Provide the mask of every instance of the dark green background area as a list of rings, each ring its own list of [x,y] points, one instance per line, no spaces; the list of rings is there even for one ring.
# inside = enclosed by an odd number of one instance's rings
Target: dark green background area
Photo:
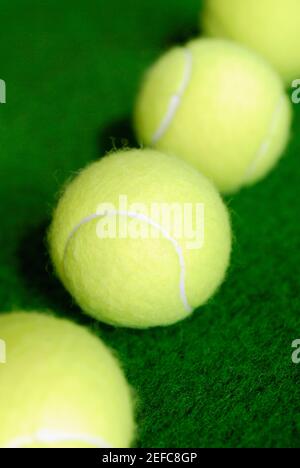
[[[292,341],[300,337],[300,210],[299,206],[300,190],[300,106],[294,106],[295,116],[290,144],[278,168],[263,182],[227,200],[231,209],[235,241],[231,267],[227,280],[215,298],[188,320],[173,327],[143,331],[116,329],[98,323],[83,315],[53,276],[44,244],[45,231],[61,184],[73,173],[111,148],[131,141],[130,116],[138,85],[145,68],[169,46],[197,33],[198,0],[87,0],[83,1],[53,0],[49,2],[1,0],[0,31],[0,78],[7,82],[7,105],[0,105],[0,220],[0,301],[3,312],[17,309],[51,311],[88,326],[116,350],[136,395],[138,429],[137,446],[149,447],[300,447],[300,368],[291,362]]]

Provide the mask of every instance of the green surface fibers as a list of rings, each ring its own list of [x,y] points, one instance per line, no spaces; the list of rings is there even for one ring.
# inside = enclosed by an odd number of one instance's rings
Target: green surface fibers
[[[286,156],[275,171],[266,180],[228,200],[232,214],[235,242],[231,269],[226,282],[216,297],[188,320],[170,328],[138,331],[107,327],[83,316],[53,276],[43,243],[44,234],[60,186],[71,174],[112,147],[111,137],[116,137],[115,143],[118,147],[130,134],[126,120],[130,115],[139,81],[144,70],[171,43],[186,36],[197,27],[199,0],[108,1],[57,1],[45,2],[1,0],[0,54],[1,60],[0,77],[7,82],[7,105],[0,105],[0,193],[1,199],[0,300],[2,309],[53,309],[55,313],[88,325],[116,350],[137,396],[138,447],[300,447],[300,368],[291,363],[291,342],[300,337],[300,229],[299,216],[300,178],[299,145],[300,105],[296,106],[292,137]]]

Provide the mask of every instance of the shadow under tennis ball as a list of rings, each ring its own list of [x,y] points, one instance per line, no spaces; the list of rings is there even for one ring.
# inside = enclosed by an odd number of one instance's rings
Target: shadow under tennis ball
[[[100,129],[97,136],[97,151],[101,157],[110,152],[128,148],[138,147],[140,146],[136,140],[133,129],[131,117],[123,118],[108,123],[105,127]]]
[[[19,260],[19,271],[27,288],[30,292],[42,298],[43,302],[43,308],[51,310],[61,316],[73,319],[81,324],[90,323],[90,319],[82,314],[80,308],[73,302],[72,298],[68,293],[55,275],[52,265],[48,250],[47,241],[47,233],[50,221],[47,220],[42,223],[28,230],[22,238],[17,251],[17,255]]]

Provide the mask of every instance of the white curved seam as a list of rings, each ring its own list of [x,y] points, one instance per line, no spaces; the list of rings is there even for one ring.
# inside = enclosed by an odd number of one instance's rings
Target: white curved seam
[[[124,216],[133,219],[137,219],[145,222],[156,229],[161,232],[164,237],[171,242],[177,254],[180,267],[180,278],[179,285],[180,295],[184,308],[187,313],[191,313],[193,309],[188,302],[185,285],[186,270],[183,252],[181,247],[177,240],[170,235],[167,230],[150,218],[145,215],[134,212],[119,210],[121,211],[111,211],[98,214],[93,214],[85,218],[78,223],[71,232],[66,242],[63,257],[63,264],[65,263],[65,259],[68,246],[70,242],[80,228],[91,221],[100,218],[107,216]]]
[[[36,443],[48,443],[73,442],[83,442],[89,444],[98,448],[113,448],[105,440],[99,437],[95,437],[84,434],[75,434],[60,432],[53,432],[46,430],[41,430],[32,436],[21,436],[16,438],[8,443],[4,448],[20,448]]]
[[[193,67],[193,60],[192,53],[188,49],[184,49],[185,58],[185,62],[184,73],[183,79],[176,94],[171,97],[167,111],[162,121],[152,137],[151,144],[154,146],[165,134],[169,128],[181,103],[183,97],[187,89],[191,79]]]
[[[247,171],[245,179],[246,183],[250,179],[259,163],[264,159],[268,152],[273,138],[276,132],[282,109],[285,99],[284,95],[280,97],[280,98],[272,117],[271,124],[268,132],[266,137],[260,147],[253,161]]]

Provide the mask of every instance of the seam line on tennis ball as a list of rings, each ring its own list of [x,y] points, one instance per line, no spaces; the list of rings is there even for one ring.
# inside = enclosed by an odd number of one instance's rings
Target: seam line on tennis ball
[[[180,276],[179,287],[181,300],[183,304],[184,308],[187,313],[191,313],[193,310],[188,301],[186,291],[185,283],[186,271],[184,258],[183,251],[178,241],[169,234],[168,231],[149,217],[143,214],[134,212],[126,211],[107,211],[102,213],[96,213],[89,216],[80,221],[73,229],[67,239],[64,250],[63,257],[63,267],[65,270],[65,263],[67,251],[69,246],[70,242],[82,226],[96,219],[102,218],[106,216],[124,216],[133,219],[137,219],[145,222],[159,231],[167,240],[171,242],[178,257],[179,264],[180,268]]]
[[[168,107],[167,111],[162,121],[157,129],[154,134],[151,141],[152,146],[158,143],[158,142],[165,134],[169,128],[181,103],[183,97],[186,91],[191,79],[193,68],[193,57],[191,51],[187,49],[184,49],[185,62],[183,78],[177,91],[171,98]]]
[[[275,135],[278,125],[281,113],[285,99],[285,95],[282,95],[280,98],[278,103],[272,116],[270,127],[268,131],[267,135],[263,142],[260,146],[258,151],[254,159],[247,170],[245,178],[245,183],[251,180],[251,178],[254,174],[257,167],[266,156],[270,148],[272,140]]]
[[[75,434],[60,432],[52,432],[48,430],[42,429],[32,436],[21,436],[16,438],[10,442],[4,447],[9,448],[19,448],[36,443],[42,443],[46,444],[49,443],[72,442],[81,442],[89,444],[98,448],[113,448],[105,440],[99,437],[96,437],[83,434]]]

